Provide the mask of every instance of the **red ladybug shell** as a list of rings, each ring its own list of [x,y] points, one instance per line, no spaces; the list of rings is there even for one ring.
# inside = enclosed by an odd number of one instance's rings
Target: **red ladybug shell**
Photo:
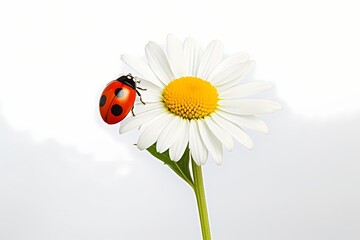
[[[126,75],[128,76],[123,76],[109,83],[102,93],[99,104],[100,113],[102,118],[106,123],[111,124],[115,124],[119,122],[124,119],[133,107],[135,101],[136,95],[136,85],[131,75]]]

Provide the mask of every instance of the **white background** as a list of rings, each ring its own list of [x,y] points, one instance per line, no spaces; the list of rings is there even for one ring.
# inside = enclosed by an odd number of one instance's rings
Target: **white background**
[[[286,107],[281,112],[263,117],[270,129],[269,136],[249,132],[255,142],[255,149],[249,152],[238,143],[234,151],[225,153],[225,162],[219,167],[209,160],[204,169],[205,180],[213,239],[232,240],[244,239],[315,240],[360,239],[360,70],[360,13],[360,5],[355,1],[180,1],[81,1],[16,0],[0,2],[0,240],[111,240],[166,239],[177,240],[201,238],[195,200],[190,188],[157,160],[133,147],[138,131],[122,135],[118,135],[118,126],[108,126],[100,121],[97,107],[100,93],[107,82],[130,70],[120,61],[120,55],[125,52],[144,59],[144,46],[150,39],[164,46],[167,33],[173,33],[181,39],[189,36],[198,39],[204,48],[214,38],[224,42],[226,55],[245,50],[258,63],[250,78],[273,82],[277,87],[262,96],[281,102]]]

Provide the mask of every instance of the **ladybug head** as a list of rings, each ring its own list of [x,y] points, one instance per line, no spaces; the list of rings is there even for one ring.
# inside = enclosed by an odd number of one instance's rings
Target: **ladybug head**
[[[118,78],[117,81],[118,81],[131,87],[134,89],[136,89],[136,85],[135,78],[129,73],[128,75],[124,75]]]

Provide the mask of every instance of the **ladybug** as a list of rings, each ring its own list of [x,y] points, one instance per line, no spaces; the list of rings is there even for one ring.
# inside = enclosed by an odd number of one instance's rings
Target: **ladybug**
[[[135,77],[130,74],[119,77],[118,79],[117,79],[110,82],[103,91],[99,103],[99,108],[101,116],[104,121],[109,124],[115,124],[119,122],[125,118],[131,110],[134,117],[135,115],[133,111],[136,95],[140,96],[140,101],[144,104],[146,103],[142,101],[141,95],[137,89],[146,90],[138,87],[135,85],[140,81],[135,81]]]

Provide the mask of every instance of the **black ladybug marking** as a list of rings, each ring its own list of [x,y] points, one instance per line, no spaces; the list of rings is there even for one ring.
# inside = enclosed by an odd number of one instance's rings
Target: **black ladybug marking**
[[[104,106],[106,102],[106,96],[104,95],[102,95],[100,101],[100,107]]]
[[[120,116],[123,111],[122,107],[120,105],[116,104],[112,106],[111,109],[111,113],[115,116]]]
[[[114,92],[117,97],[118,98],[122,98],[125,94],[122,88],[117,88]]]

